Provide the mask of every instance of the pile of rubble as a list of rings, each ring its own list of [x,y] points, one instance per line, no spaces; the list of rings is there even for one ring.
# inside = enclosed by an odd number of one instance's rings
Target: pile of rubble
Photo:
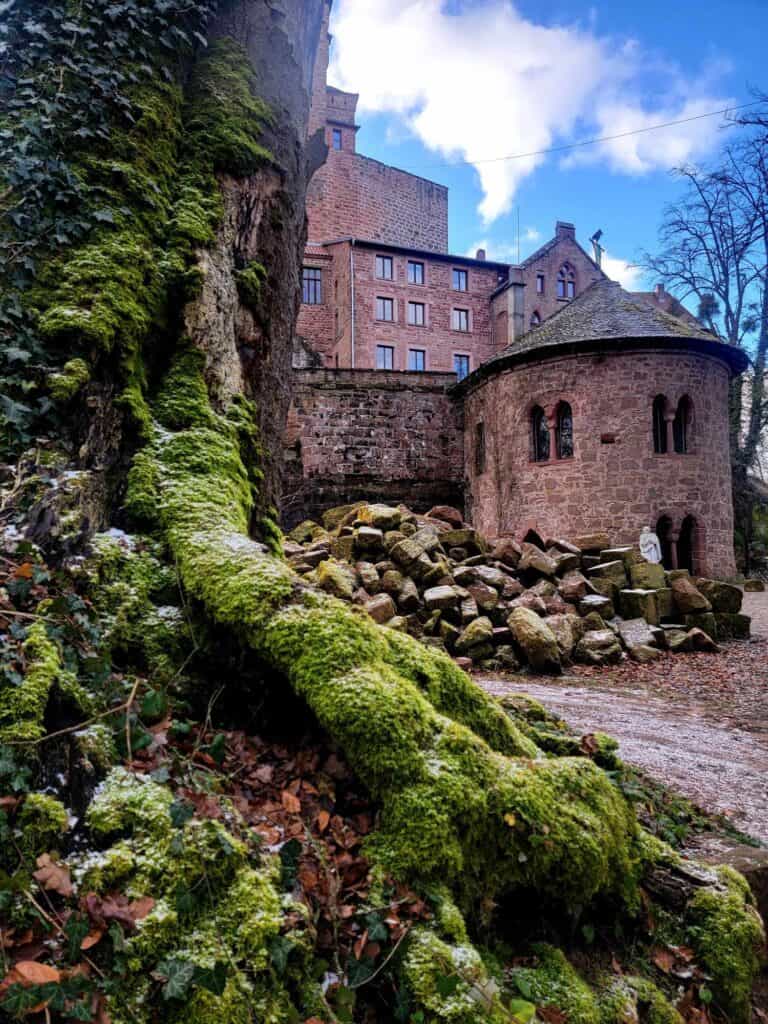
[[[466,667],[513,670],[526,666],[540,672],[558,672],[569,663],[612,664],[628,656],[643,663],[659,657],[663,651],[717,650],[717,640],[749,637],[750,618],[740,613],[742,594],[739,588],[719,581],[692,578],[686,570],[668,571],[643,559],[637,547],[611,547],[608,535],[598,533],[569,540],[549,539],[541,546],[505,538],[490,543],[464,522],[458,509],[441,505],[420,516],[403,507],[363,504],[334,508],[325,513],[322,525],[308,520],[293,529],[284,542],[284,554],[297,573],[332,594],[362,607],[375,621],[418,637],[426,644],[444,648]]]

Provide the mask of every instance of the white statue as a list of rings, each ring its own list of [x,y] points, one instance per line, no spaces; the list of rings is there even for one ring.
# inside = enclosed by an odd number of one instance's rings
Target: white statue
[[[640,536],[639,543],[640,552],[646,561],[656,564],[662,563],[662,554],[661,545],[658,537],[649,527],[645,527],[642,531]]]

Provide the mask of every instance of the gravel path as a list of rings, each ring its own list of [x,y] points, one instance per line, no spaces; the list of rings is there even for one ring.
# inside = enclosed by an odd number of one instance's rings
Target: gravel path
[[[753,640],[726,644],[720,653],[668,656],[644,667],[630,662],[612,669],[575,668],[565,677],[482,677],[478,680],[490,693],[524,692],[541,701],[581,732],[604,731],[619,739],[621,757],[675,788],[707,809],[727,814],[738,828],[768,843],[768,593],[745,595],[744,611],[753,616]]]

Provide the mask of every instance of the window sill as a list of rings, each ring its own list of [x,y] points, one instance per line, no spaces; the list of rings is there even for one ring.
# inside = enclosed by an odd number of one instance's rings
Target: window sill
[[[697,454],[691,451],[684,452],[668,452],[662,453],[653,451],[652,456],[659,459],[674,458],[685,458]]]
[[[554,468],[557,467],[564,467],[575,463],[575,457],[573,456],[563,458],[551,458],[547,460],[537,460],[530,458],[528,461],[530,466]]]

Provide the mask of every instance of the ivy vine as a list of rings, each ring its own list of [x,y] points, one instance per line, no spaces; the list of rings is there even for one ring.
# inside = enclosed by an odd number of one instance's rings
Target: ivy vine
[[[136,121],[132,96],[142,84],[153,80],[180,81],[185,62],[197,46],[205,45],[205,30],[216,0],[74,0],[7,0],[0,4],[0,431],[0,448],[13,455],[54,412],[43,383],[50,368],[51,358],[26,297],[43,263],[84,240],[96,228],[107,228],[131,212],[115,205],[115,194],[89,173],[87,155],[95,151],[107,152],[113,132],[127,129]]]

